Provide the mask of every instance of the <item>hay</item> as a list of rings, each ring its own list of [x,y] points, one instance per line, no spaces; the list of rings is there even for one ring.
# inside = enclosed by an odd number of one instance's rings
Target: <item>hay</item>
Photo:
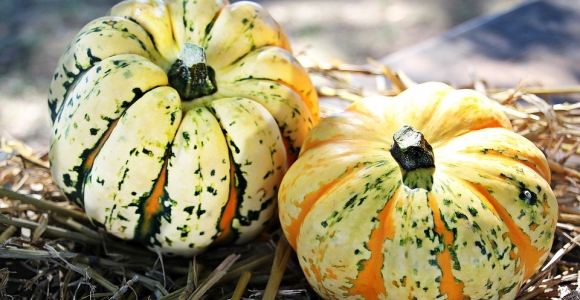
[[[283,299],[301,299],[318,298],[306,282],[287,242],[275,226],[247,245],[216,248],[192,259],[162,257],[138,245],[108,236],[93,227],[84,213],[64,198],[52,181],[48,167],[46,151],[34,151],[17,141],[3,141],[0,145],[0,268],[0,299],[240,299],[244,298]],[[580,266],[580,208],[580,103],[549,104],[546,100],[553,94],[580,94],[580,87],[526,87],[489,88],[483,81],[475,79],[470,87],[479,90],[498,102],[512,121],[515,131],[534,142],[547,156],[552,174],[552,187],[559,203],[559,216],[555,240],[548,260],[540,271],[521,288],[517,299],[578,299],[578,274]],[[321,98],[323,116],[340,111],[348,103],[370,95],[395,95],[414,83],[402,73],[393,71],[375,61],[369,60],[369,65],[361,66],[339,64],[325,65],[311,61],[306,63]]]

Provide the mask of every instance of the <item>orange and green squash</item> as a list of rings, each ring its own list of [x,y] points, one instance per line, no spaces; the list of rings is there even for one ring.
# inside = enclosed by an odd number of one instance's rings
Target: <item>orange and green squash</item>
[[[472,90],[456,90],[444,84],[431,82],[414,86],[394,97],[371,97],[352,104],[344,111],[322,120],[310,133],[304,143],[299,157],[284,177],[279,194],[280,219],[284,231],[311,286],[325,299],[513,299],[524,281],[538,270],[548,255],[553,241],[557,217],[557,203],[550,186],[550,169],[543,154],[532,142],[513,132],[510,122],[497,103]]]
[[[51,84],[48,101],[52,130],[50,149],[51,172],[56,183],[68,198],[84,208],[93,223],[120,238],[142,242],[150,248],[169,254],[194,255],[215,244],[246,242],[256,236],[274,215],[279,184],[287,168],[296,158],[306,134],[317,123],[319,111],[316,92],[306,71],[293,56],[289,43],[282,29],[262,7],[252,2],[229,3],[224,0],[128,0],[115,5],[108,14],[87,24],[72,41],[60,59]]]

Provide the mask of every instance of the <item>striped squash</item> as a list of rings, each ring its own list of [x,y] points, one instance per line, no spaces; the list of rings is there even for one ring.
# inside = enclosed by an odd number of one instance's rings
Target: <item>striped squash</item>
[[[514,132],[508,119],[497,104],[473,90],[456,90],[442,83],[425,83],[410,88],[396,97],[371,97],[352,104],[344,111],[324,119],[310,132],[303,145],[301,154],[285,175],[279,193],[280,219],[285,234],[297,253],[302,269],[313,289],[326,299],[513,299],[522,283],[538,270],[548,255],[553,239],[557,216],[557,203],[549,184],[550,172],[545,156],[533,143]]]
[[[113,7],[107,16],[92,21],[81,30],[62,55],[51,84],[48,102],[52,126],[50,152],[51,170],[55,181],[68,198],[84,208],[94,224],[123,239],[139,241],[166,254],[193,255],[212,245],[222,243],[242,243],[255,237],[273,216],[280,182],[288,166],[295,160],[306,135],[318,120],[318,99],[308,74],[292,55],[290,46],[282,29],[262,7],[252,2],[229,3],[224,0],[132,0],[122,2]]]

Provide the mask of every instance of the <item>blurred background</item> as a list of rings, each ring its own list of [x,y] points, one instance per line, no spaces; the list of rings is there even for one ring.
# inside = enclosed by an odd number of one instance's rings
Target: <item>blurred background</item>
[[[295,52],[304,51],[310,56],[322,61],[340,61],[352,64],[365,64],[368,57],[378,59],[396,51],[442,34],[450,28],[476,17],[497,14],[522,4],[524,0],[327,0],[320,1],[296,0],[262,0],[257,2],[264,6],[283,27],[291,41]],[[1,0],[0,5],[0,137],[20,140],[37,149],[48,148],[49,124],[46,103],[49,84],[59,58],[68,44],[83,26],[91,20],[106,14],[110,7],[119,1],[107,0]]]

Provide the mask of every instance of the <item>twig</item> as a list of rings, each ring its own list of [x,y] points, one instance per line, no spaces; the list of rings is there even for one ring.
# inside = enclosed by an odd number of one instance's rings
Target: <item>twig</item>
[[[125,269],[125,276],[133,278],[133,277],[138,276],[141,283],[142,284],[147,288],[153,292],[157,298],[160,298],[169,294],[165,288],[161,285],[161,283],[146,276],[139,274],[136,272],[130,269]]]
[[[580,93],[580,84],[575,86],[561,86],[539,87],[526,87],[522,86],[517,89],[523,93],[542,95],[565,94],[571,94]],[[508,90],[512,90],[509,88],[487,88],[488,93],[497,93],[502,92]]]
[[[558,222],[565,223],[567,223],[575,225],[580,225],[580,215],[571,214],[565,213],[559,213],[558,218]]]
[[[196,286],[197,286],[197,277],[196,262],[196,258],[195,255],[192,261],[190,261],[187,282],[185,288],[181,294],[178,299],[181,300],[187,300],[191,295],[194,291]]]
[[[31,239],[32,243],[36,243],[40,236],[45,232],[48,225],[48,218],[47,214],[43,213],[42,215],[41,213],[40,219],[37,223],[38,226],[35,228]]]
[[[126,282],[116,291],[114,293],[110,298],[110,300],[115,300],[119,298],[122,295],[129,289],[132,288],[133,284],[137,283],[139,279],[139,277],[140,276],[136,275],[134,277]]]
[[[226,273],[240,256],[239,254],[231,254],[205,279],[188,299],[193,300],[197,300],[201,299],[204,294],[223,276],[226,274]]]
[[[0,248],[0,258],[7,259],[19,259],[42,260],[54,258],[72,258],[76,256],[76,253],[68,252],[57,252],[58,254],[51,252],[43,250],[30,249],[8,248]]]
[[[69,292],[68,291],[69,284],[74,274],[73,270],[69,268],[62,282],[61,289],[61,299],[65,299],[65,295]],[[72,264],[76,264],[78,262],[80,255],[76,255],[73,259]],[[61,251],[61,256],[63,256],[63,254]]]
[[[280,239],[277,246],[273,264],[268,282],[262,299],[267,300],[275,299],[280,284],[290,255],[293,251],[284,235],[281,235]]]
[[[576,170],[569,168],[565,167],[558,163],[551,160],[548,161],[550,168],[552,172],[563,174],[563,175],[572,177],[580,179],[580,172]]]
[[[97,232],[82,224],[69,217],[64,217],[60,215],[55,214],[51,214],[52,218],[64,225],[91,238],[97,239],[101,239],[101,235]]]
[[[57,205],[53,202],[42,199],[40,200],[0,187],[0,197],[6,197],[10,199],[17,200],[23,203],[33,205],[37,208],[46,212],[53,212],[57,213],[61,215],[70,217],[85,223],[89,223],[89,220],[85,213],[77,210],[74,210],[68,207],[64,207]]]
[[[547,289],[564,282],[570,282],[578,280],[578,275],[576,272],[575,274],[559,275],[555,276],[554,278],[548,279],[543,280],[540,284],[542,288],[537,288],[529,292],[518,297],[517,300],[527,300],[532,299],[543,292]]]
[[[269,253],[271,254],[253,256],[240,262],[233,266],[231,270],[218,281],[218,285],[223,283],[228,282],[240,276],[245,272],[254,270],[258,267],[266,264],[271,263],[274,257],[274,253]]]
[[[25,173],[19,181],[15,183],[12,187],[13,190],[19,190],[26,182],[30,176],[30,175]]]
[[[9,153],[15,153],[19,155],[22,159],[33,163],[46,169],[50,168],[49,167],[49,163],[38,158],[34,154],[30,147],[23,143],[19,141],[13,140],[8,141],[7,139],[3,138],[0,141],[0,150]]]
[[[5,296],[5,292],[9,278],[9,269],[7,268],[4,268],[0,269],[0,296]]]
[[[64,238],[88,244],[93,245],[98,245],[103,241],[100,239],[95,239],[86,235],[74,232],[69,231],[65,229],[58,227],[47,225],[45,231],[46,234],[49,234],[60,238]],[[2,215],[0,215],[0,222],[5,224],[14,226],[27,228],[33,230],[39,227],[39,224],[34,222],[22,219],[17,218],[13,218]]]
[[[82,263],[78,263],[75,265],[78,269],[86,271],[85,272],[86,276],[94,280],[110,292],[112,293],[117,292],[118,288],[117,286],[113,284],[102,275],[87,265]]]
[[[17,231],[17,227],[13,225],[11,225],[2,232],[2,234],[0,234],[0,243],[2,243],[4,242],[13,235]]]
[[[407,89],[407,87],[399,78],[389,67],[385,65],[380,63],[374,59],[368,58],[367,61],[372,65],[380,70],[381,74],[392,82],[394,87],[397,94]]]
[[[241,276],[237,284],[233,294],[231,298],[233,300],[241,300],[246,287],[250,280],[252,274],[248,271],[244,271]]]
[[[333,71],[339,72],[352,73],[356,73],[366,75],[382,75],[381,71],[376,69],[365,66],[358,65],[344,64],[337,65],[331,64],[333,65],[320,65],[313,67],[306,68],[309,73],[317,73]]]

